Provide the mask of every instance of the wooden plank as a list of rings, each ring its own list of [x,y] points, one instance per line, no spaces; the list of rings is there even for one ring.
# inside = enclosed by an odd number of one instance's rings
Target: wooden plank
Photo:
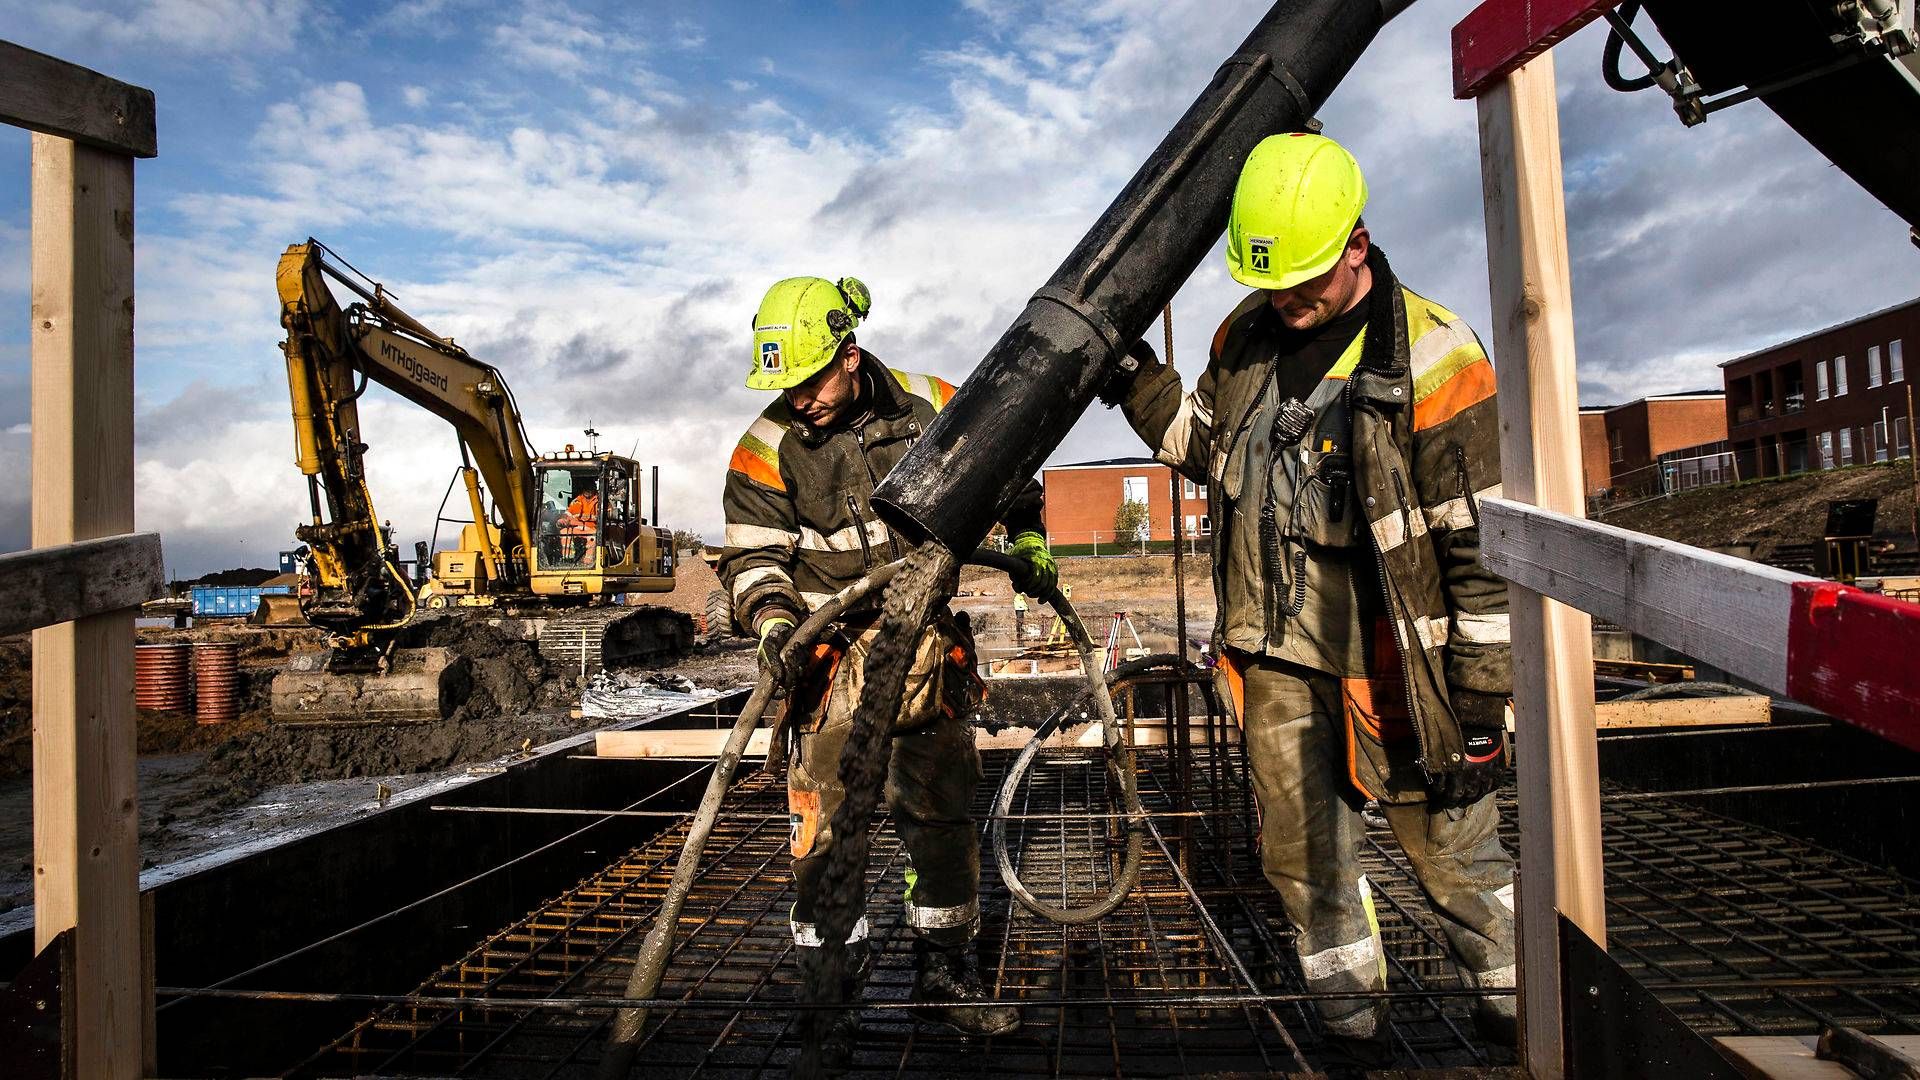
[[[153,91],[116,80],[97,72],[0,39],[0,122],[69,139],[109,152],[147,158],[157,155],[156,111]]]
[[[0,635],[15,634],[92,615],[136,607],[165,593],[164,567],[160,537],[152,532],[106,537],[0,555]]]
[[[1601,702],[1595,707],[1596,727],[1601,729],[1660,728],[1752,725],[1769,723],[1771,718],[1771,699],[1763,694],[1734,696],[1700,697]]]
[[[1503,489],[1510,497],[1578,513],[1583,510],[1572,316],[1554,71],[1550,53],[1516,70],[1481,96],[1478,105],[1501,439]],[[1582,612],[1560,605],[1525,587],[1509,589],[1517,735],[1521,875],[1516,892],[1522,1062],[1538,1080],[1557,1080],[1564,1075],[1558,915],[1562,913],[1604,949],[1605,929],[1594,708],[1591,620]]]
[[[608,758],[691,757],[717,757],[730,735],[729,729],[658,730],[642,728],[635,730],[597,732],[595,738],[595,756]],[[770,744],[771,729],[759,728],[750,737],[742,755],[764,757]]]
[[[1618,0],[1486,0],[1453,27],[1452,42],[1455,98],[1473,98],[1617,5]]]
[[[74,1075],[117,1080],[141,1075],[143,1032],[133,689],[134,609],[90,616],[33,631],[35,944],[43,946],[66,927],[75,929]],[[31,158],[32,541],[41,548],[130,532],[133,526],[133,159],[52,136],[35,134]]]
[[[1815,1050],[1816,1038],[1809,1036],[1723,1036],[1714,1040],[1721,1052],[1748,1080],[1858,1080],[1853,1072],[1836,1062],[1817,1060]]]
[[[1481,502],[1481,554],[1486,565],[1512,582],[1537,590],[1770,690],[1787,694],[1787,653],[1793,584],[1814,578],[1601,523],[1501,499],[1486,499]]]

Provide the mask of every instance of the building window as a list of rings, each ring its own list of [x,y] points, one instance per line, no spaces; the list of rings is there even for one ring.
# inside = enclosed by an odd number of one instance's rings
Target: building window
[[[1148,478],[1144,476],[1128,476],[1123,478],[1123,501],[1145,504],[1149,502],[1148,487]]]
[[[1833,397],[1844,396],[1848,391],[1847,368],[1847,359],[1844,355],[1834,357],[1833,364]]]
[[[1870,346],[1867,351],[1867,371],[1870,388],[1882,386],[1881,351],[1880,346]]]
[[[1203,484],[1197,485],[1192,479],[1183,479],[1183,498],[1188,499],[1196,499],[1203,500],[1207,498],[1207,487]]]
[[[1888,382],[1899,382],[1904,379],[1903,356],[1903,342],[1899,339],[1891,341],[1888,347],[1888,361],[1890,369]]]
[[[1847,428],[1839,430],[1839,463],[1843,466],[1853,465],[1853,451],[1852,428]]]
[[[1609,434],[1611,462],[1618,463],[1625,461],[1624,453],[1623,436],[1619,429],[1613,429]]]
[[[1815,361],[1816,400],[1826,400],[1829,396],[1829,383],[1828,364],[1823,361]]]
[[[1911,456],[1910,432],[1907,417],[1896,417],[1894,423],[1894,450],[1896,458],[1906,458]]]
[[[1820,456],[1820,468],[1824,470],[1834,468],[1833,437],[1833,432],[1821,432],[1819,436]]]
[[[1880,421],[1876,421],[1872,428],[1872,438],[1874,446],[1873,457],[1876,462],[1887,462],[1890,458],[1890,449],[1886,422],[1884,418]]]

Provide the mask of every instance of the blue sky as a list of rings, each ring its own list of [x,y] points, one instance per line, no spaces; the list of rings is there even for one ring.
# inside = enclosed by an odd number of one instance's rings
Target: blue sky
[[[426,0],[378,5],[327,0],[0,0],[6,37],[155,90],[162,155],[137,167],[139,526],[161,530],[176,572],[269,562],[301,517],[304,491],[292,463],[271,274],[281,249],[314,234],[393,289],[406,309],[507,372],[538,444],[556,447],[590,424],[666,473],[667,522],[717,534],[725,452],[765,400],[743,388],[749,315],[768,282],[793,273],[861,276],[876,298],[861,340],[890,363],[959,380],[1150,150],[1266,5],[1244,0],[1145,0],[664,4]],[[1612,95],[1598,81],[1599,33],[1590,28],[1558,49],[1583,398],[1596,403],[1717,384],[1719,359],[1914,295],[1914,260],[1903,227],[1755,105],[1684,131],[1658,95]],[[1369,222],[1407,282],[1485,327],[1486,276],[1473,105],[1450,99],[1446,30],[1471,6],[1464,0],[1424,0],[1387,30],[1321,114],[1370,174]],[[21,546],[26,536],[27,135],[0,127],[0,311],[0,454],[0,550]],[[375,500],[408,542],[425,533],[456,456],[447,428],[377,394],[365,413]],[[1203,361],[1197,348],[1238,293],[1211,259],[1175,300],[1178,366],[1191,379]],[[1117,416],[1095,409],[1061,448],[1057,461],[1138,452]]]

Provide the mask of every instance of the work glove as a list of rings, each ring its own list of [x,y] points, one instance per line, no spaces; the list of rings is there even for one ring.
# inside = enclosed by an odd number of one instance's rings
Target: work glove
[[[1506,781],[1509,765],[1508,740],[1505,720],[1508,698],[1503,694],[1488,694],[1456,687],[1451,690],[1451,701],[1464,739],[1463,766],[1436,777],[1435,797],[1443,806],[1468,807],[1496,790]]]
[[[784,615],[774,615],[760,623],[758,657],[760,677],[771,682],[777,689],[790,689],[793,684],[792,673],[782,659],[783,651],[796,629],[795,621]]]
[[[1113,369],[1098,391],[1099,400],[1109,409],[1122,403],[1131,391],[1135,382],[1143,372],[1162,366],[1152,346],[1144,338],[1135,341],[1128,351],[1116,361]]]
[[[1053,594],[1058,582],[1058,568],[1043,535],[1028,530],[1015,536],[1008,549],[1008,554],[1022,561],[1025,570],[1010,575],[1016,591],[1032,596],[1043,597]]]

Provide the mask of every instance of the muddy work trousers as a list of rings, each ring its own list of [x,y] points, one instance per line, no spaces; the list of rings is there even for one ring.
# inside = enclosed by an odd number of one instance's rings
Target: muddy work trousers
[[[1291,664],[1243,655],[1245,737],[1261,819],[1261,864],[1297,931],[1296,946],[1308,990],[1318,992],[1385,990],[1387,975],[1373,893],[1359,863],[1366,832],[1360,812],[1364,799],[1350,782],[1341,683],[1336,677]],[[1381,808],[1440,924],[1467,985],[1486,988],[1514,986],[1513,861],[1497,837],[1498,812],[1493,795],[1464,808],[1441,808],[1419,801]],[[1385,1038],[1386,1003],[1364,999],[1323,999],[1315,1003],[1329,1034],[1354,1039]],[[1476,1006],[1488,1019],[1511,1018],[1516,1004],[1511,995],[1482,998]]]
[[[950,642],[932,634],[908,680],[907,698],[889,741],[889,760],[883,796],[906,851],[904,917],[917,936],[941,946],[964,944],[975,937],[980,925],[978,829],[969,809],[982,774],[965,694],[950,681],[965,674],[945,664]],[[794,737],[790,754],[788,789],[796,899],[791,918],[795,944],[803,948],[821,945],[816,922],[817,891],[833,839],[829,823],[847,793],[838,772],[841,755],[852,726],[854,707],[864,686],[864,660],[871,638],[856,639],[839,659],[827,699],[810,710],[812,718]],[[855,943],[868,937],[868,921],[863,916],[847,940]]]

